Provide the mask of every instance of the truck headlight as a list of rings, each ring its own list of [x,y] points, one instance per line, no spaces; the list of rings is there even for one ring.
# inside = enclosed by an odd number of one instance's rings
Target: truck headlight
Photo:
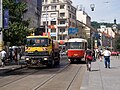
[[[29,60],[29,58],[26,58],[26,60]]]
[[[44,58],[44,60],[48,60],[48,58]]]

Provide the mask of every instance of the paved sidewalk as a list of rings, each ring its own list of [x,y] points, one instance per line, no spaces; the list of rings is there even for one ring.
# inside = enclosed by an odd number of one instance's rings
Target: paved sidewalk
[[[96,62],[92,62],[92,71],[90,71],[90,72],[86,70],[85,75],[83,79],[82,85],[80,89],[81,90],[120,90],[120,55],[119,58],[115,56],[112,56],[111,59],[111,66],[110,70],[109,68],[104,68],[104,61],[100,62],[98,59]]]
[[[26,65],[25,64],[25,60],[20,60],[19,64],[18,65],[14,64],[10,65],[7,65],[3,67],[0,67],[0,73],[3,73],[11,71],[18,69],[24,68]]]

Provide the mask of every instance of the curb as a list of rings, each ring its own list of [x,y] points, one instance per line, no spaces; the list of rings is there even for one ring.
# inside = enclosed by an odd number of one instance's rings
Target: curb
[[[0,73],[0,74],[5,73],[7,73],[17,70],[24,68],[26,68],[26,65],[20,65],[22,66],[14,67],[14,66],[8,69],[3,69]]]

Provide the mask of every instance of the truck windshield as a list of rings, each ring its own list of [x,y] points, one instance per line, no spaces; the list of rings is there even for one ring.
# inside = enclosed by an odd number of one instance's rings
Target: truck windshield
[[[32,46],[36,47],[41,46],[48,46],[48,38],[28,38],[26,44],[28,46]]]
[[[84,49],[84,43],[80,42],[72,42],[68,43],[68,49]]]

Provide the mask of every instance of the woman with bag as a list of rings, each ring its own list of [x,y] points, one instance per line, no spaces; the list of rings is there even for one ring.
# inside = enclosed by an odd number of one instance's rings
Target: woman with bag
[[[87,68],[87,70],[91,71],[91,62],[93,59],[92,55],[92,51],[88,48],[85,53],[84,57],[86,62]]]

